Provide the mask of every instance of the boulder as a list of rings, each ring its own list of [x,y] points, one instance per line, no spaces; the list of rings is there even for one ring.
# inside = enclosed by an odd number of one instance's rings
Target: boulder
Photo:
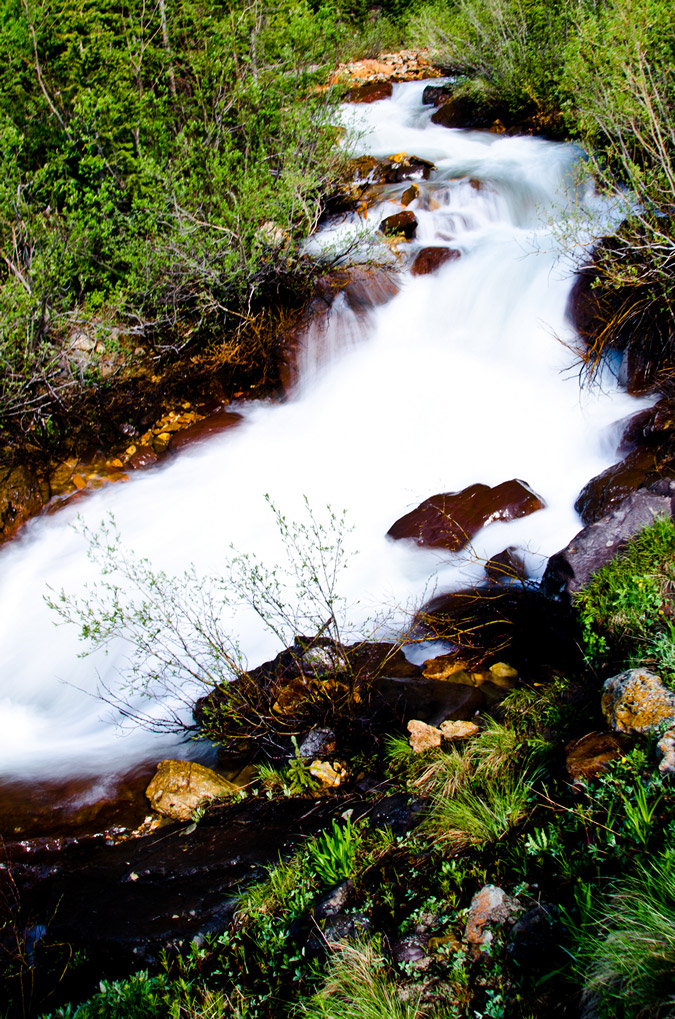
[[[438,246],[429,246],[421,249],[417,255],[411,269],[411,274],[415,276],[431,274],[445,264],[457,260],[460,256],[460,252],[454,249]]]
[[[466,662],[459,658],[456,653],[448,653],[450,654],[439,655],[424,662],[423,667],[423,677],[441,681],[451,679],[455,681],[455,676],[462,673],[466,674],[468,670],[468,666]]]
[[[387,532],[388,536],[395,539],[413,539],[420,547],[439,548],[457,551],[464,547],[481,528],[495,521],[510,521],[530,514],[545,507],[543,500],[524,482],[514,479],[492,488],[483,484],[475,484],[457,492],[435,495],[426,500],[415,509],[397,520]]]
[[[397,236],[402,235],[406,240],[410,240],[414,237],[418,223],[417,219],[412,211],[407,210],[390,216],[382,220],[379,229],[386,236]]]
[[[345,101],[353,103],[365,103],[367,104],[392,97],[393,85],[389,80],[384,82],[375,82],[369,83],[350,89],[345,97]]]
[[[496,586],[507,585],[513,582],[519,583],[526,578],[526,570],[520,549],[513,546],[509,546],[501,552],[492,557],[486,564],[485,571],[489,583]]]
[[[328,728],[315,728],[305,735],[298,745],[297,757],[305,759],[325,759],[334,755],[336,751],[337,741],[335,730]]]
[[[39,482],[35,474],[27,467],[20,466],[0,471],[0,539],[6,540],[14,536],[21,526],[42,509],[45,499]]]
[[[601,705],[604,716],[613,730],[624,733],[643,734],[655,730],[664,723],[675,722],[675,694],[668,690],[657,675],[645,669],[636,668],[628,670],[606,680],[603,686]]]
[[[237,787],[210,769],[194,762],[174,760],[164,760],[158,764],[156,773],[146,790],[146,795],[153,809],[164,816],[179,821],[189,821],[195,809],[214,800],[223,799],[239,791]]]
[[[420,971],[425,970],[431,966],[433,961],[426,951],[429,938],[427,934],[411,933],[393,941],[390,948],[392,960],[397,964]]]
[[[501,104],[488,105],[468,96],[455,96],[448,101],[438,106],[431,118],[431,123],[449,128],[484,129],[490,128],[498,119],[504,125],[509,126],[514,122],[507,107]]]
[[[541,590],[547,597],[563,600],[568,599],[586,585],[593,574],[617,555],[628,541],[653,522],[658,515],[673,516],[673,499],[670,494],[660,494],[656,491],[641,489],[629,496],[605,516],[581,530],[572,540],[566,548],[555,554],[549,559],[541,584]]]
[[[421,753],[441,746],[442,734],[441,730],[422,721],[414,719],[408,722],[407,728],[410,734],[410,746],[414,753]]]
[[[510,896],[500,887],[493,885],[486,885],[473,896],[469,910],[464,936],[470,954],[475,960],[488,954],[494,935],[494,929],[505,925],[514,920],[522,910],[519,900]]]
[[[581,783],[607,770],[609,764],[623,755],[630,745],[631,741],[627,736],[621,734],[605,732],[593,732],[567,745],[566,767],[573,784]]]
[[[352,881],[347,879],[334,886],[322,895],[314,904],[312,911],[314,917],[318,919],[322,919],[342,913],[347,906],[350,898],[354,891],[354,886]]]
[[[451,85],[446,84],[444,85],[430,85],[426,86],[423,92],[422,99],[422,104],[437,107],[448,102],[451,96],[452,89]]]

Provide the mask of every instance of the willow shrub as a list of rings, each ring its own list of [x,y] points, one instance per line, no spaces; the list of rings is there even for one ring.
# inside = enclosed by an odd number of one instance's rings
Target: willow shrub
[[[164,328],[196,338],[220,334],[230,315],[248,309],[297,268],[298,243],[317,222],[322,191],[333,175],[336,159],[333,94],[316,89],[337,59],[345,30],[333,8],[298,1],[275,9],[262,3],[194,3],[190,0],[151,6],[136,0],[122,7],[107,0],[68,5],[0,0],[0,361],[3,367],[0,426],[20,418],[24,427],[46,420],[48,404],[85,380],[70,371],[60,341],[76,326],[97,323],[106,342],[106,323],[122,319],[133,332],[132,348]]]
[[[624,221],[616,236],[596,250],[594,261],[596,271],[593,298],[599,312],[591,340],[591,363],[595,365],[609,350],[627,351],[640,379],[672,390],[675,380],[675,219],[675,9],[663,0],[609,0],[606,4],[581,6],[567,49],[563,90],[568,120],[589,146],[595,174],[603,190],[611,194]]]

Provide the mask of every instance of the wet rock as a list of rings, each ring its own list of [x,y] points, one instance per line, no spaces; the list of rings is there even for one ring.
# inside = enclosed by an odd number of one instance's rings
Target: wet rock
[[[449,101],[453,87],[449,85],[429,85],[424,88],[421,102],[425,105],[430,105],[436,107],[440,106]]]
[[[440,724],[440,730],[444,739],[452,741],[457,741],[470,738],[479,734],[480,730],[478,725],[470,721],[452,720],[446,720]]]
[[[417,156],[403,152],[391,156],[381,164],[385,179],[385,183],[392,184],[410,180],[428,180],[432,172],[436,170],[435,163]]]
[[[391,97],[393,90],[393,84],[389,81],[384,82],[375,82],[355,87],[349,91],[345,97],[345,101],[353,103],[370,103]]]
[[[466,662],[453,653],[437,656],[424,662],[423,667],[423,677],[441,681],[450,679],[461,673],[467,673],[468,667]]]
[[[407,210],[384,218],[380,224],[380,231],[387,236],[397,236],[402,235],[407,241],[414,237],[418,224],[417,219],[412,211]]]
[[[221,410],[191,424],[187,427],[173,433],[170,437],[168,445],[171,450],[181,449],[196,442],[201,441],[238,426],[244,419],[242,415],[233,411]]]
[[[571,780],[575,783],[585,782],[594,776],[607,770],[609,764],[623,755],[631,744],[630,739],[617,733],[593,732],[567,745],[566,767]]]
[[[0,540],[6,540],[14,536],[21,526],[42,509],[45,501],[45,495],[35,474],[26,467],[21,466],[0,471]]]
[[[367,677],[373,678],[406,679],[414,679],[422,676],[422,669],[417,665],[408,661],[403,652],[398,645],[384,642],[361,642],[346,648],[346,655],[349,666],[356,678]]]
[[[134,449],[134,451],[126,462],[126,467],[136,470],[143,470],[154,465],[159,461],[159,457],[151,447],[143,445]]]
[[[313,912],[315,918],[322,919],[342,913],[348,904],[350,898],[354,891],[354,886],[351,880],[345,880],[330,889],[314,903]]]
[[[420,193],[419,187],[414,183],[409,185],[402,194],[400,198],[400,202],[405,208],[419,197]]]
[[[195,762],[164,760],[157,767],[157,772],[147,788],[146,794],[153,809],[164,816],[181,821],[189,821],[195,809],[214,800],[222,799],[238,792],[237,787],[209,769]]]
[[[568,546],[550,558],[542,580],[541,591],[548,597],[566,599],[583,588],[594,573],[617,555],[629,540],[653,522],[658,515],[672,516],[673,500],[669,494],[664,495],[643,489],[629,496],[617,507],[604,517],[581,530],[572,540]]]
[[[420,547],[441,548],[457,551],[464,547],[481,528],[495,521],[510,521],[530,514],[544,508],[545,503],[526,483],[514,479],[492,488],[482,484],[474,484],[459,492],[439,494],[428,498],[414,510],[397,520],[387,532],[388,536],[397,539],[413,539]]]
[[[301,741],[298,746],[298,757],[305,759],[329,758],[335,754],[337,742],[335,730],[330,728],[317,728],[310,731]]]
[[[657,675],[644,669],[631,669],[608,679],[604,684],[601,703],[603,713],[609,725],[616,731],[626,733],[646,733],[652,731],[665,722],[675,721],[675,694],[666,688]]]
[[[432,123],[449,128],[480,129],[488,129],[497,119],[506,125],[511,125],[513,121],[508,108],[499,104],[487,105],[467,96],[455,96],[437,108],[431,119]]]
[[[520,550],[513,546],[510,546],[491,558],[486,564],[485,570],[489,583],[496,585],[507,585],[513,582],[519,583],[526,578],[526,568]]]
[[[588,482],[575,502],[575,508],[585,525],[596,522],[620,506],[632,494],[643,489],[658,495],[675,496],[675,457],[669,456],[663,460],[657,451],[649,449],[640,449],[631,454],[623,461],[609,468]]]
[[[519,900],[510,896],[500,887],[493,885],[487,885],[474,895],[469,910],[464,936],[470,955],[476,959],[487,953],[494,936],[494,929],[513,921],[522,910]]]
[[[408,721],[407,728],[410,734],[409,740],[411,748],[414,753],[421,753],[441,746],[442,734],[441,730],[422,721],[415,719]]]
[[[431,274],[445,264],[457,260],[460,256],[460,252],[454,249],[439,246],[423,247],[417,255],[411,269],[411,274],[415,276]]]

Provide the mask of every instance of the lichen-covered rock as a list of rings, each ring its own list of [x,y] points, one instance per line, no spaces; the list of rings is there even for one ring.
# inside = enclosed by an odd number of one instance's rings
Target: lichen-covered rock
[[[607,680],[603,686],[602,701],[603,713],[612,729],[619,732],[630,733],[647,733],[665,722],[671,721],[675,722],[675,695],[665,687],[658,676],[644,669],[630,669]]]
[[[414,753],[419,753],[441,746],[442,734],[441,730],[418,719],[413,719],[408,722],[407,728],[410,734],[410,746]]]
[[[213,800],[222,799],[239,791],[237,787],[210,769],[194,762],[174,760],[164,760],[158,764],[156,773],[146,790],[146,795],[155,811],[171,819],[182,821],[189,821],[195,809]]]
[[[499,927],[515,919],[522,910],[519,900],[510,896],[500,887],[493,885],[486,885],[472,898],[465,930],[464,938],[472,958],[480,958],[487,950],[493,939],[495,927]]]

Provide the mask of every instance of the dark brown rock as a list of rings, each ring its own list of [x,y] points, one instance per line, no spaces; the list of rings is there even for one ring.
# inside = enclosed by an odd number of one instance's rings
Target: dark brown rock
[[[20,466],[3,471],[0,475],[0,540],[6,540],[14,536],[21,526],[42,509],[45,499],[39,482],[35,474],[28,467]]]
[[[430,679],[394,679],[385,677],[375,680],[373,688],[395,712],[404,724],[413,719],[424,722],[430,726],[439,726],[444,720],[470,720],[476,713],[485,707],[485,699],[480,688]]]
[[[666,494],[642,489],[630,495],[608,514],[580,531],[565,548],[550,558],[542,580],[541,591],[549,597],[567,598],[583,588],[588,582],[592,574],[616,556],[629,540],[650,524],[660,515],[672,516],[675,493],[675,482],[665,482],[669,489]]]
[[[411,512],[397,520],[387,533],[393,539],[411,539],[422,547],[445,548],[455,552],[463,548],[481,528],[495,521],[510,521],[530,514],[545,507],[543,500],[524,482],[514,479],[493,488],[482,484],[475,484],[457,493],[448,493],[432,496]]]
[[[392,236],[403,235],[407,241],[413,238],[417,228],[418,222],[413,212],[407,210],[382,219],[379,230],[387,236]]]
[[[642,489],[663,492],[669,491],[669,484],[675,480],[675,456],[662,460],[659,451],[648,448],[637,449],[624,460],[608,469],[589,481],[580,494],[575,503],[575,508],[585,525],[596,522],[618,507],[632,494]]]
[[[193,423],[188,427],[173,434],[169,444],[171,450],[181,449],[196,442],[202,441],[239,425],[244,419],[242,415],[232,411],[221,410]]]
[[[415,183],[411,183],[402,194],[399,202],[405,207],[409,205],[419,197],[420,193],[419,187]]]
[[[448,102],[451,96],[452,86],[446,85],[427,85],[423,92],[422,101],[424,105],[430,105],[436,107],[440,106]]]
[[[431,119],[432,123],[449,128],[480,129],[488,129],[497,120],[508,126],[513,122],[508,109],[500,104],[486,105],[466,96],[456,96],[437,108]]]
[[[443,265],[449,262],[457,260],[460,256],[460,252],[455,249],[437,246],[422,248],[417,255],[411,269],[411,274],[415,276],[429,274],[434,272]]]
[[[408,180],[417,180],[421,179],[428,180],[431,174],[436,168],[435,163],[407,153],[400,153],[382,162],[382,168],[385,178],[385,182],[390,184],[399,183]]]
[[[384,82],[376,82],[370,83],[353,88],[346,94],[345,101],[353,103],[370,103],[392,97],[393,85],[389,80]]]
[[[631,744],[631,740],[621,734],[606,732],[593,732],[567,745],[566,767],[569,775],[573,782],[583,782],[607,769],[610,763],[623,755]]]
[[[526,575],[525,566],[520,549],[510,546],[492,557],[487,563],[485,568],[487,577],[489,582],[496,585],[509,584],[515,581],[525,580]]]

